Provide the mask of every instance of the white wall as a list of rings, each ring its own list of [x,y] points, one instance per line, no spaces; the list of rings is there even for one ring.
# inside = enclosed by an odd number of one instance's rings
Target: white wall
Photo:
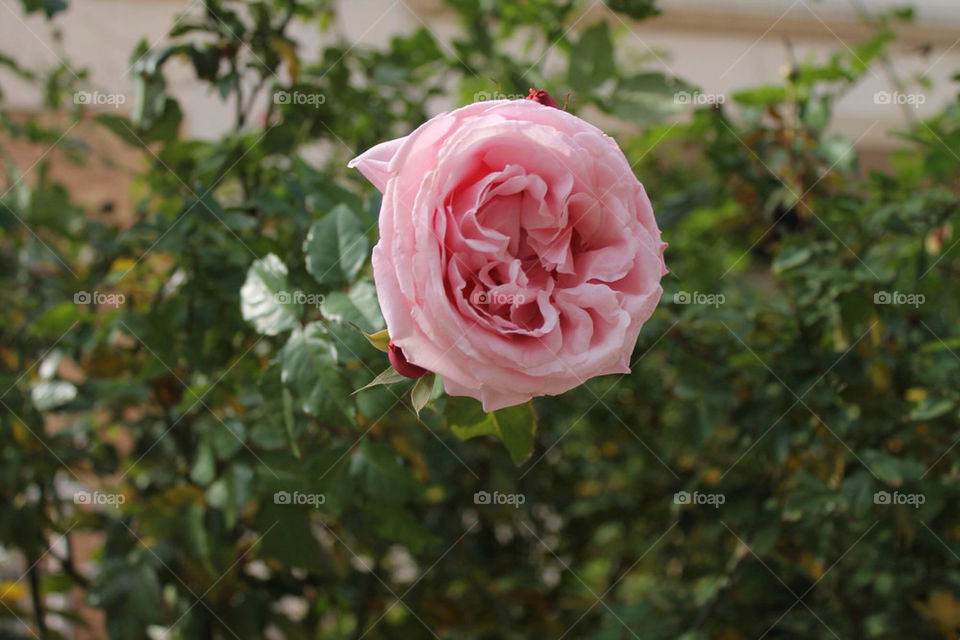
[[[856,44],[842,24],[849,24],[854,14],[849,0],[661,0],[666,17],[634,26],[634,37],[625,39],[626,57],[656,50],[661,58],[655,64],[703,87],[706,92],[728,94],[739,88],[778,81],[790,60],[782,25],[805,25],[800,36],[789,38],[796,56],[823,56]],[[132,103],[128,55],[141,37],[160,45],[178,13],[198,2],[159,0],[73,0],[70,9],[49,24],[40,16],[22,17],[16,0],[0,0],[0,44],[31,67],[55,65],[60,55],[76,68],[87,67],[92,71],[92,83],[102,91],[125,93],[127,109]],[[935,89],[925,93],[926,102],[917,112],[921,115],[935,112],[957,89],[948,78],[960,68],[960,39],[951,43],[942,33],[960,33],[960,0],[920,0],[916,29],[937,29],[939,41],[925,57],[912,45],[894,45],[894,66],[903,78],[925,71],[934,81]],[[383,42],[392,34],[411,31],[424,21],[443,38],[454,32],[457,25],[436,0],[345,0],[342,4],[341,29],[351,40],[372,45]],[[903,113],[893,105],[875,104],[874,93],[892,88],[880,69],[875,69],[837,108],[837,129],[867,145],[882,146],[890,141],[884,132],[904,120]],[[173,66],[170,83],[186,110],[185,133],[210,138],[223,132],[231,122],[229,107],[192,81],[188,68]],[[5,89],[4,107],[16,109],[39,108],[41,95],[0,72],[0,83]],[[752,21],[744,31],[665,19],[674,14],[693,16],[700,10]],[[307,58],[321,47],[321,37],[313,27],[301,26],[293,34],[305,46]],[[622,29],[626,28],[598,3],[592,12]],[[869,9],[901,4],[901,0],[860,0]],[[55,41],[54,33],[62,33],[62,42]],[[595,18],[592,14],[580,24],[588,24]]]

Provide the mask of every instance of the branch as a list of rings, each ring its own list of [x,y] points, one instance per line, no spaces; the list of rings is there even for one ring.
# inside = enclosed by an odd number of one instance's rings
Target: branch
[[[28,556],[28,560],[31,564],[28,574],[31,596],[38,633],[39,640],[47,640],[48,636],[47,633],[45,619],[45,611],[42,596],[40,592],[40,578],[39,561]]]

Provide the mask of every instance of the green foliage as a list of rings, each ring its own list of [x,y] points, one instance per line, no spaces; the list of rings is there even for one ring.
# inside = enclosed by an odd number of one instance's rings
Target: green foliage
[[[529,458],[533,450],[536,427],[536,416],[531,402],[484,414],[474,401],[467,399],[456,399],[448,402],[447,412],[450,428],[457,437],[464,440],[485,435],[493,436],[502,441],[509,451],[515,463],[519,465]]]
[[[642,20],[659,15],[660,11],[656,5],[656,0],[605,0],[606,4],[614,11],[621,12],[636,20]]]
[[[353,281],[368,259],[370,246],[364,235],[364,229],[358,218],[345,206],[341,204],[332,210],[320,220],[312,224],[305,240],[303,250],[306,256],[306,268],[319,284],[328,286],[345,285]]]
[[[895,132],[905,144],[886,170],[862,175],[852,143],[828,132],[834,106],[885,54],[904,11],[877,18],[875,36],[851,49],[799,61],[780,85],[745,89],[726,102],[662,120],[677,111],[675,92],[696,89],[618,54],[628,42],[615,20],[575,25],[590,3],[447,1],[462,26],[448,47],[425,28],[375,48],[348,42],[337,33],[334,8],[324,0],[208,1],[173,26],[169,41],[133,52],[135,104],[130,117],[98,116],[104,132],[143,152],[148,165],[135,186],[136,220],[122,229],[75,202],[42,161],[25,176],[9,169],[0,203],[0,544],[28,572],[20,584],[0,583],[0,633],[13,637],[60,638],[60,628],[85,624],[49,596],[82,592],[86,606],[103,611],[109,638],[232,638],[542,638],[957,637],[960,600],[957,433],[959,356],[956,235],[960,181],[960,103]],[[385,333],[368,262],[380,197],[344,164],[353,154],[419,126],[439,97],[456,104],[483,92],[525,93],[531,84],[572,96],[569,108],[596,107],[626,125],[619,140],[652,198],[669,247],[664,300],[641,334],[630,375],[595,379],[575,391],[486,415],[474,400],[443,395],[439,379],[389,376]],[[165,83],[171,59],[188,63],[198,82],[234,108],[234,126],[218,140],[187,139],[180,134],[182,110]],[[0,113],[3,136],[66,150],[68,161],[98,162],[69,131]],[[61,69],[26,69],[7,51],[0,64],[50,89],[49,104],[76,89]],[[327,36],[316,58],[306,59],[289,26],[306,21]],[[654,2],[609,2],[621,19],[652,16]],[[326,98],[308,103],[261,99],[294,90]],[[544,72],[546,54],[566,57],[558,78]],[[97,552],[81,557],[75,541],[96,533]],[[26,2],[25,9],[54,14],[63,4]]]
[[[583,32],[580,38],[571,51],[568,78],[570,86],[579,93],[589,93],[614,76],[616,70],[613,58],[613,45],[611,41],[609,28],[606,22],[598,22]]]
[[[259,332],[268,335],[275,335],[295,327],[303,313],[302,305],[297,301],[298,297],[289,291],[288,272],[287,268],[275,254],[269,254],[262,259],[255,261],[249,270],[243,286],[240,291],[240,299],[241,309],[244,319],[252,323]]]

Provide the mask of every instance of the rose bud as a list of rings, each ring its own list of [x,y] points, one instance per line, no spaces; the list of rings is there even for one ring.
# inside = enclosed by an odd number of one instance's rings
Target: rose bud
[[[528,96],[524,99],[530,100],[549,107],[560,108],[560,106],[549,94],[546,90],[530,88]]]
[[[429,372],[423,368],[408,362],[402,350],[391,341],[388,348],[388,357],[391,364],[396,371],[402,375],[409,378],[420,378]]]

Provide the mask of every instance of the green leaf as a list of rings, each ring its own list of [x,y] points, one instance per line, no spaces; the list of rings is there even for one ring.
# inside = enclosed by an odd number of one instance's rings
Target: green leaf
[[[320,308],[324,317],[331,320],[327,326],[338,347],[339,362],[344,365],[353,362],[362,361],[372,356],[369,341],[353,327],[361,326],[377,330],[383,329],[385,324],[379,308],[373,283],[368,279],[362,279],[351,286],[349,292],[335,291],[325,295]]]
[[[636,20],[642,20],[659,15],[660,11],[656,5],[656,0],[605,0],[605,2],[611,10],[623,13]]]
[[[888,29],[884,29],[867,41],[858,45],[851,51],[849,51],[850,59],[850,65],[856,73],[862,73],[866,71],[870,64],[884,53],[888,44],[895,39],[895,33]]]
[[[109,557],[103,563],[91,587],[89,598],[91,605],[103,609],[107,612],[107,626],[108,636],[112,638],[134,638],[143,637],[144,627],[157,619],[162,608],[161,587],[157,574],[150,566],[138,562],[132,558],[122,557]]]
[[[780,528],[779,523],[773,523],[765,526],[759,529],[754,536],[750,546],[752,551],[759,556],[763,555],[773,548],[780,533]]]
[[[321,306],[321,310],[324,316],[333,320],[346,323],[359,323],[379,329],[384,327],[384,321],[382,317],[373,282],[368,279],[362,279],[351,286],[348,292],[335,291],[325,296]]]
[[[379,374],[368,384],[355,391],[351,395],[355,394],[372,387],[400,382],[410,379],[401,374],[391,367],[390,367]]]
[[[609,28],[606,22],[601,21],[585,30],[571,52],[568,73],[568,80],[571,87],[580,92],[589,93],[614,76],[616,71],[613,56],[613,46],[610,36]]]
[[[417,380],[411,392],[411,400],[418,417],[421,411],[429,401],[431,397],[435,380],[435,374],[429,373],[417,379]]]
[[[95,117],[96,122],[104,126],[112,132],[123,141],[131,146],[138,147],[142,146],[141,139],[136,136],[134,125],[127,118],[113,114],[101,113]]]
[[[365,236],[362,224],[346,205],[338,204],[320,220],[313,223],[304,242],[303,250],[306,255],[306,269],[321,284],[332,286],[342,286],[352,282],[367,259],[370,247],[369,242]]]
[[[329,175],[305,162],[300,156],[294,156],[291,167],[295,174],[295,182],[290,183],[295,188],[302,191],[306,206],[309,211],[331,211],[340,204],[344,204],[352,211],[358,211],[362,206],[362,200],[355,194],[339,185],[331,179]]]
[[[956,405],[955,401],[945,398],[939,398],[927,395],[910,412],[909,416],[911,420],[921,421],[934,419],[943,415],[950,411]]]
[[[258,555],[270,558],[275,558],[284,564],[294,567],[314,568],[320,555],[320,548],[311,529],[307,507],[297,505],[276,503],[276,496],[264,496],[265,500],[258,514],[257,523],[258,530],[264,532],[257,550]]]
[[[451,430],[455,436],[462,440],[466,440],[481,436],[490,435],[488,436],[498,437],[495,426],[492,419],[488,417],[475,423],[464,425],[450,425]]]
[[[36,74],[27,69],[23,68],[16,60],[9,56],[2,53],[0,53],[0,67],[4,67],[15,74],[18,77],[24,80],[33,80],[36,78]]]
[[[224,460],[229,459],[244,446],[246,431],[244,423],[234,418],[226,418],[222,422],[215,419],[208,437],[218,458]]]
[[[208,44],[197,46],[191,44],[186,47],[186,53],[193,65],[198,77],[205,80],[212,81],[216,81],[220,61],[221,51],[217,48]]]
[[[678,110],[677,97],[679,91],[692,91],[692,87],[660,72],[645,72],[636,75],[620,78],[616,89],[605,108],[621,119],[644,123],[659,119]]]
[[[463,430],[486,420],[488,414],[483,411],[481,403],[473,398],[458,396],[450,396],[447,398],[444,412],[448,425],[452,428]]]
[[[415,495],[417,484],[409,470],[404,467],[401,460],[390,447],[364,440],[350,460],[350,474],[363,488],[366,495],[380,501],[391,503],[400,503]]]
[[[509,451],[514,463],[519,465],[532,455],[537,424],[535,412],[531,401],[527,403],[499,410],[491,413],[498,435]]]
[[[196,458],[190,472],[190,476],[193,481],[202,486],[205,486],[212,482],[216,474],[216,459],[213,445],[204,439],[199,445]]]
[[[514,463],[519,466],[532,454],[537,423],[532,401],[526,403],[484,414],[479,403],[470,399],[462,398],[449,398],[447,405],[447,419],[453,433],[462,440],[487,435],[496,437],[506,446]]]
[[[285,431],[291,451],[298,460],[301,456],[301,452],[296,438],[295,427],[295,420],[293,410],[294,405],[292,393],[286,387],[281,391],[282,404],[283,422]]]
[[[853,473],[844,480],[841,490],[848,503],[850,512],[856,517],[863,517],[869,510],[873,504],[873,487],[874,479],[866,469],[862,469]]]
[[[55,14],[68,8],[67,3],[62,0],[22,0],[22,5],[25,13],[28,14],[42,10],[49,21]]]
[[[707,575],[697,579],[692,586],[692,601],[695,606],[702,607],[716,597],[719,592],[729,584],[729,577],[722,575]]]
[[[883,450],[867,450],[861,456],[868,467],[874,473],[884,482],[893,486],[899,486],[906,482],[918,480],[924,471],[924,466],[916,460],[898,458]]]
[[[357,325],[353,324],[354,327],[358,329],[375,348],[385,353],[389,351],[389,346],[390,338],[387,330],[385,329],[379,331],[372,334],[366,332],[361,329]]]
[[[85,310],[71,300],[63,302],[48,309],[33,321],[29,327],[30,334],[36,336],[51,336],[58,337],[67,331],[72,324],[83,319],[87,314]]]
[[[227,527],[233,527],[240,511],[252,494],[254,474],[253,469],[246,465],[234,463],[217,479],[208,486],[205,496],[209,505],[223,510]]]
[[[840,136],[829,136],[823,138],[818,149],[818,154],[824,158],[831,168],[847,171],[853,171],[856,165],[857,153],[852,141]]]
[[[414,553],[421,551],[425,544],[438,541],[408,509],[400,508],[393,504],[379,504],[365,510],[364,517],[379,538],[402,545]]]
[[[295,433],[295,423],[293,414],[294,404],[290,390],[282,384],[282,362],[278,359],[270,363],[261,375],[259,383],[259,393],[252,398],[252,402],[258,405],[262,412],[259,419],[253,421],[248,434],[252,446],[256,448],[274,450],[286,447],[293,450]]]
[[[772,264],[771,270],[775,274],[779,274],[799,266],[807,262],[812,256],[811,249],[804,247],[799,248],[787,248],[777,255]]]
[[[185,510],[184,516],[185,534],[188,543],[188,547],[191,557],[199,559],[205,570],[212,574],[217,572],[210,559],[210,542],[209,535],[204,522],[205,509],[200,503],[191,503]]]
[[[781,103],[787,100],[788,93],[786,87],[778,86],[768,86],[740,91],[733,94],[733,100],[742,105],[757,107],[766,107],[772,104]]]
[[[349,397],[351,391],[338,370],[336,348],[323,325],[314,322],[301,329],[295,328],[281,354],[283,383],[293,392],[295,401],[301,410],[310,415],[333,419],[353,418],[354,409]]]
[[[346,445],[324,449],[312,456],[306,466],[305,479],[309,491],[315,491],[324,494],[325,498],[323,509],[335,515],[341,515],[350,505],[354,496],[354,488],[353,479],[350,474],[350,458],[348,454],[351,448]]]
[[[277,256],[271,253],[262,259],[254,262],[249,268],[246,279],[240,291],[241,301],[241,310],[243,318],[252,324],[258,332],[267,335],[276,335],[296,326],[302,313],[302,305],[298,302],[294,302],[294,297],[287,280],[287,266]]]

